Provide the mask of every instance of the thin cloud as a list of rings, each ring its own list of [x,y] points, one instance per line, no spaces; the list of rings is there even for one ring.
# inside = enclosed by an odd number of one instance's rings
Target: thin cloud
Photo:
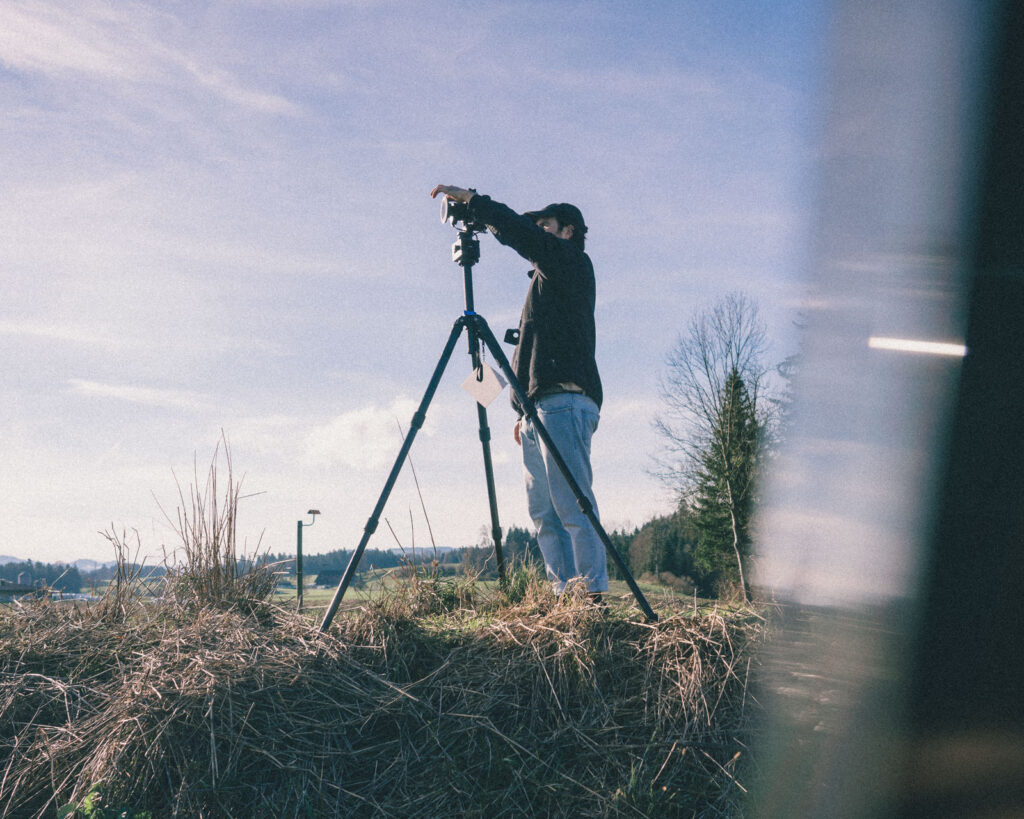
[[[99,14],[96,20],[65,7],[60,9],[35,3],[29,4],[6,3],[0,7],[0,62],[16,70],[55,73],[69,71],[113,77],[127,76],[127,66],[124,53],[103,29],[103,22],[110,24],[109,12],[104,22]]]
[[[82,326],[58,324],[50,324],[41,322],[0,320],[0,334],[26,338],[35,338],[72,343],[78,345],[98,346],[110,348],[118,348],[123,346],[121,341],[109,334],[97,333]]]
[[[229,72],[217,66],[203,63],[194,56],[166,42],[172,20],[139,6],[124,10],[102,5],[49,6],[37,1],[30,5],[13,3],[0,6],[0,63],[18,71],[57,75],[69,72],[109,79],[114,81],[165,85],[177,76],[234,106],[272,115],[300,115],[302,108],[281,95],[249,87]]]
[[[341,414],[325,424],[313,429],[307,439],[307,455],[311,462],[319,466],[344,465],[356,469],[377,470],[393,462],[400,449],[403,438],[401,433],[408,433],[408,421],[418,405],[410,399],[398,398],[388,407],[371,406]],[[432,427],[425,426],[423,432],[428,435],[432,434]]]
[[[68,383],[74,392],[91,397],[111,399],[139,404],[169,408],[200,409],[209,404],[200,394],[187,391],[171,390],[116,384],[109,384],[81,379],[69,379]]]
[[[223,70],[204,68],[187,59],[184,65],[189,74],[193,77],[205,88],[223,99],[240,107],[267,114],[296,116],[302,112],[301,107],[278,95],[245,88],[231,75]]]

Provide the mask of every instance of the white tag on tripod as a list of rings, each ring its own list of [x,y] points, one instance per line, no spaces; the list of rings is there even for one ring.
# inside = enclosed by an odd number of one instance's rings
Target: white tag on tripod
[[[478,380],[476,372],[471,373],[461,386],[467,392],[482,406],[486,408],[502,391],[507,384],[506,380],[488,364],[484,363],[480,366],[482,378]]]

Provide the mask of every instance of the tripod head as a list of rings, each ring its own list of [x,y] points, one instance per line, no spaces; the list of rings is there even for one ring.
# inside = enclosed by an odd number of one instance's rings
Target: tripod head
[[[476,264],[480,258],[480,242],[473,233],[464,230],[459,233],[458,239],[452,244],[452,257],[454,262],[464,268],[469,268]]]

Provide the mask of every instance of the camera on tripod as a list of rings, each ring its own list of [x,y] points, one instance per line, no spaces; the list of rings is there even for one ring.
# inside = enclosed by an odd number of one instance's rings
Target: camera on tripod
[[[452,247],[452,260],[464,268],[470,267],[478,262],[480,257],[479,241],[475,234],[486,231],[486,225],[473,218],[469,204],[450,199],[446,195],[441,201],[441,221],[453,225],[459,232],[458,238]],[[474,193],[474,189],[468,189]],[[458,223],[462,223],[461,228]]]
[[[486,230],[486,225],[473,218],[468,204],[450,199],[444,196],[441,202],[441,222],[450,224],[463,231],[471,233],[479,233]],[[463,227],[459,228],[458,223],[462,223]],[[475,189],[468,189],[475,194]]]

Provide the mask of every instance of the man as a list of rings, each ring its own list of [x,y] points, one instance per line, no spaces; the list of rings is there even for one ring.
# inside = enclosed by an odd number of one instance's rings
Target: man
[[[571,204],[551,204],[542,210],[519,215],[505,205],[472,191],[440,184],[430,193],[468,204],[474,220],[486,224],[496,238],[533,264],[512,365],[518,379],[537,408],[539,418],[597,514],[592,487],[591,438],[597,427],[603,394],[595,358],[595,281],[592,263],[584,251],[586,227],[580,210]],[[529,512],[537,531],[538,542],[555,594],[561,594],[572,577],[582,577],[590,594],[598,603],[608,586],[605,546],[585,515],[563,475],[513,392],[512,402],[520,417],[514,428],[514,440],[522,447]]]

